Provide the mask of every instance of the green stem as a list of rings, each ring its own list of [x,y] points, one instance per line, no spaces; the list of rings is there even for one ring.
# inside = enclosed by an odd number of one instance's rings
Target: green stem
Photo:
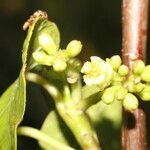
[[[80,103],[79,99],[80,101],[81,99],[81,89],[82,85],[81,84],[81,80],[79,79],[76,83],[72,84],[71,85],[71,96],[74,101],[76,104]]]
[[[18,135],[21,135],[30,137],[35,139],[39,141],[42,141],[49,145],[51,148],[51,146],[57,149],[66,150],[75,150],[75,149],[65,145],[59,142],[48,136],[44,133],[37,129],[30,127],[19,127],[17,131]]]
[[[65,122],[69,128],[70,128],[77,140],[83,150],[100,150],[100,147],[98,139],[96,133],[92,127],[90,123],[90,121],[87,116],[82,109],[78,109],[78,107],[74,102],[71,97],[69,90],[70,89],[66,87],[68,86],[65,86],[64,95],[63,99],[65,99],[61,102],[57,102],[56,105],[56,107],[58,112]],[[70,100],[65,100],[66,98]]]
[[[64,89],[63,94],[65,98],[64,101],[67,103],[69,103],[71,100],[72,102],[70,90],[68,86],[69,85],[64,85]]]
[[[70,128],[77,140],[83,150],[98,150],[102,149],[100,148],[96,133],[95,132],[93,128],[92,128],[89,120],[88,119],[87,115],[81,110],[76,109],[74,105],[71,105],[71,103],[68,105],[66,105],[62,103],[58,103],[56,104],[57,110],[69,128]]]
[[[62,99],[61,96],[62,98],[61,94],[56,87],[47,80],[41,76],[37,74],[29,72],[27,73],[26,74],[26,79],[29,81],[40,85],[52,96],[55,101],[58,101]]]
[[[100,148],[97,136],[94,130],[91,126],[90,121],[89,121],[87,116],[84,112],[83,110],[76,108],[78,107],[74,102],[72,99],[70,90],[68,86],[69,85],[64,85],[63,98],[57,88],[51,84],[45,79],[39,75],[32,73],[27,73],[26,78],[29,81],[39,84],[44,88],[45,88],[50,95],[54,98],[57,110],[59,114],[63,119],[69,128],[70,128],[77,140],[83,150],[98,150],[102,149]]]

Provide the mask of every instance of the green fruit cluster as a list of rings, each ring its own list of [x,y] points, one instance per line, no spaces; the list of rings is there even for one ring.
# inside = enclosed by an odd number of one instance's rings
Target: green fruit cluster
[[[149,101],[150,99],[150,65],[146,66],[145,65],[143,61],[139,60],[135,61],[132,66],[132,69],[130,75],[127,74],[129,74],[129,70],[127,66],[123,64],[122,63],[120,56],[116,55],[109,58],[107,58],[105,62],[109,67],[105,67],[107,66],[102,64],[104,64],[103,60],[102,60],[98,62],[97,60],[96,68],[93,64],[93,61],[85,63],[80,71],[85,74],[84,75],[83,77],[85,82],[88,86],[89,82],[91,84],[89,85],[96,84],[100,87],[100,92],[99,96],[102,101],[106,104],[111,104],[114,100],[118,100],[122,102],[123,107],[127,110],[131,111],[136,109],[137,107],[138,109],[139,102],[137,98],[137,97],[141,97],[139,98],[144,101]],[[107,77],[110,71],[111,69],[111,76],[109,79],[109,85],[108,82],[106,77]],[[97,79],[102,78],[103,76],[103,82]]]

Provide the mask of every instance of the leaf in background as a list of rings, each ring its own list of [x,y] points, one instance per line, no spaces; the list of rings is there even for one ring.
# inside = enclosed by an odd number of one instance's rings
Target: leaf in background
[[[73,134],[71,133],[69,129],[63,121],[56,111],[51,111],[47,116],[41,128],[41,131],[45,133],[47,135],[55,140],[60,142],[68,146],[69,145],[70,145],[74,148],[78,150],[79,148],[80,150],[79,145],[76,140]],[[61,150],[59,149],[55,149],[57,148],[50,147],[45,143],[41,141],[39,141],[39,145],[44,149],[49,150]]]
[[[28,61],[30,58],[33,51],[37,49],[34,48],[38,47],[38,43],[35,42],[37,34],[44,28],[53,37],[55,42],[56,42],[57,46],[59,45],[59,32],[55,24],[50,22],[46,19],[42,18],[41,16],[37,16],[32,21],[32,25],[29,26],[29,29],[23,47],[22,61],[23,63],[22,68],[20,74],[18,78],[4,93],[0,98],[0,150],[16,150],[17,144],[17,137],[16,132],[17,128],[23,117],[25,109],[26,93],[26,84],[25,77],[26,67],[28,70]]]
[[[64,135],[64,133],[62,133],[62,128],[60,126],[60,120],[57,113],[55,111],[51,111],[46,118],[42,126],[41,131],[45,133],[52,138],[53,138],[58,141],[67,145],[69,145]],[[48,150],[57,150],[52,147],[49,147],[49,145],[45,145],[47,144],[41,141],[39,141],[40,146],[45,149]]]
[[[101,144],[103,148],[103,149],[108,150],[119,150],[121,145],[121,132],[122,114],[122,105],[120,101],[115,100],[112,104],[108,105],[105,104],[101,101],[94,105],[88,108],[87,112],[91,120],[91,121],[96,129],[98,136],[100,139]]]
[[[26,86],[24,74],[24,66],[23,68],[18,79],[7,89],[1,97],[0,100],[0,150],[16,150],[17,141],[16,138],[16,131],[17,127],[21,121],[22,120],[25,108],[26,90]]]

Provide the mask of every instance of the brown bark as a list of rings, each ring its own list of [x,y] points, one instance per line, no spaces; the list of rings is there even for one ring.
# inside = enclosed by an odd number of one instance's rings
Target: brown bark
[[[146,55],[146,48],[147,30],[148,10],[148,0],[123,0],[123,8],[122,6],[123,14],[123,19],[122,17],[123,24],[123,28],[122,55],[124,64],[126,64],[130,69],[131,70],[132,63],[136,60],[140,59],[145,61]],[[142,106],[139,106],[141,107],[133,112],[128,112],[124,111],[123,114],[123,118],[122,137],[122,150],[146,150],[147,148],[146,133],[146,119],[145,114],[142,108]]]

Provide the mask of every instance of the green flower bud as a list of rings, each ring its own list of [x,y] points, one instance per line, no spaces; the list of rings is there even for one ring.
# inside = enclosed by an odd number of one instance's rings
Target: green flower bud
[[[148,84],[149,85],[145,85],[144,89],[141,91],[139,95],[143,101],[149,101],[150,99],[150,85]]]
[[[93,56],[89,59],[91,59],[91,62],[86,62],[83,66],[81,70],[81,74],[82,73],[86,74],[84,76],[83,75],[84,81],[87,85],[97,85],[101,88],[99,89],[102,90],[109,85],[110,85],[111,82],[113,77],[113,73],[114,73],[112,68],[111,65],[100,58],[95,56]]]
[[[123,100],[125,97],[128,91],[126,91],[128,90],[121,86],[116,86],[115,98],[118,100]]]
[[[133,71],[133,73],[138,75],[142,73],[145,67],[145,65],[143,61],[142,60],[138,60],[134,62],[132,67]]]
[[[39,52],[33,52],[32,56],[33,56],[34,59],[38,64],[51,66],[54,60],[53,57],[49,56],[42,51],[37,51]]]
[[[45,33],[41,34],[38,36],[39,43],[40,45],[44,50],[44,51],[50,55],[55,53],[57,50],[56,44],[55,43],[51,36]]]
[[[118,70],[118,73],[122,76],[126,76],[128,74],[129,70],[127,66],[125,65],[121,65]]]
[[[131,74],[128,78],[129,83],[130,82],[134,82],[135,78],[135,75]]]
[[[110,63],[115,71],[118,70],[118,69],[122,62],[120,56],[119,55],[115,55],[110,58]]]
[[[66,62],[62,60],[55,60],[54,65],[53,63],[53,68],[56,72],[60,72],[65,70],[67,66]]]
[[[141,95],[139,95],[142,100],[145,101],[150,101],[150,91],[146,91],[144,90],[139,94]]]
[[[68,45],[67,44],[66,50],[68,57],[75,57],[76,56],[81,52],[82,46],[81,42],[76,40],[71,41]]]
[[[137,84],[141,82],[141,77],[139,76],[135,76],[134,81],[135,84]]]
[[[146,82],[150,82],[150,65],[148,65],[148,67],[147,65],[141,75],[141,79]]]
[[[135,86],[134,82],[130,81],[128,81],[124,84],[124,88],[125,86],[126,88],[129,92],[134,93],[135,91]]]
[[[137,97],[130,93],[127,93],[123,101],[123,105],[125,109],[131,111],[137,109],[139,104],[138,99],[136,98]]]
[[[80,80],[80,74],[81,66],[81,62],[77,59],[70,59],[67,64],[67,68],[66,72],[67,78],[68,83],[73,84],[77,82],[78,80],[79,78]]]
[[[115,99],[115,88],[113,87],[109,87],[111,88],[107,88],[103,93],[102,97],[101,98],[104,103],[108,104],[112,103]]]
[[[124,76],[120,76],[118,73],[114,72],[113,77],[113,82],[118,82],[122,83],[125,79],[125,77]]]
[[[140,82],[141,83],[136,84],[135,86],[135,90],[138,94],[139,93],[144,89],[145,85],[146,84],[144,84]]]

